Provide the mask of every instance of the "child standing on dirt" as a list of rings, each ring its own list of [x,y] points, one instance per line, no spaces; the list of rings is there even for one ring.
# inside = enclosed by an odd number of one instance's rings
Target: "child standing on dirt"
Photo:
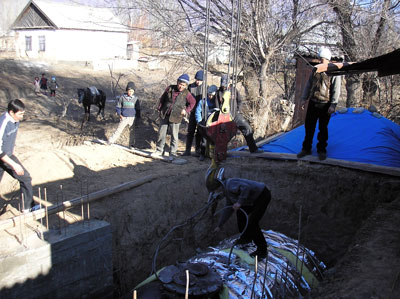
[[[42,92],[46,95],[47,95],[47,88],[48,90],[47,83],[48,79],[45,77],[45,73],[43,73],[41,78],[40,81],[40,88]]]
[[[34,84],[34,91],[37,96],[40,92],[40,82],[39,77],[35,77]]]
[[[56,90],[58,87],[56,80],[56,77],[54,76],[52,76],[52,78],[49,84],[50,93],[50,97],[55,97],[56,93]]]
[[[112,136],[108,140],[107,144],[112,144],[116,142],[122,133],[125,127],[129,125],[129,146],[132,147],[134,146],[134,123],[135,117],[140,118],[140,103],[138,97],[134,94],[135,90],[135,86],[134,82],[129,82],[126,88],[126,92],[118,99],[116,107],[116,111],[120,118],[120,122],[116,130]]]

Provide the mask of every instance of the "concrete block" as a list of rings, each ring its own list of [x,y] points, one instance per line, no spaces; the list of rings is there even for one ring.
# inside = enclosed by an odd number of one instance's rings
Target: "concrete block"
[[[72,224],[61,230],[45,232],[43,241],[39,238],[35,231],[25,231],[24,240],[19,243],[12,239],[8,240],[4,234],[0,234],[0,241],[9,242],[10,246],[6,251],[0,251],[0,298],[112,298],[113,294],[112,237],[111,227],[107,222],[95,220],[90,222]],[[23,231],[15,229],[9,236],[13,234],[17,236]]]

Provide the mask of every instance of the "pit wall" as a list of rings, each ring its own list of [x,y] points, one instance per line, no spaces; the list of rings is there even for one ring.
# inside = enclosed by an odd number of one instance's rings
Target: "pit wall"
[[[394,177],[302,162],[291,162],[241,158],[228,160],[225,164],[227,177],[242,177],[267,183],[272,192],[272,200],[261,223],[261,227],[281,232],[297,240],[299,232],[299,217],[301,209],[300,232],[300,242],[316,252],[317,256],[329,266],[334,265],[346,251],[354,235],[363,222],[380,202],[390,202],[400,190],[400,180]],[[136,285],[149,276],[152,270],[152,260],[157,244],[173,227],[186,221],[206,204],[208,196],[204,183],[204,177],[208,164],[196,170],[169,175],[136,188],[99,201],[91,207],[93,216],[111,223],[113,234],[113,254],[115,297],[129,293]],[[231,218],[219,234],[212,233],[218,220],[209,209],[201,218],[197,217],[172,233],[158,253],[156,269],[185,260],[210,246],[217,244],[220,240],[238,233],[235,216]],[[217,211],[224,206],[222,202],[217,206]]]
[[[27,228],[8,230],[9,234],[1,234],[3,245],[7,244],[8,249],[2,248],[0,259],[0,298],[109,298],[113,298],[112,259],[112,243],[111,228],[109,224],[103,221],[94,220],[67,226],[61,230],[51,230],[43,234],[44,240],[38,238],[39,231],[33,231]],[[21,242],[15,242],[17,238]]]

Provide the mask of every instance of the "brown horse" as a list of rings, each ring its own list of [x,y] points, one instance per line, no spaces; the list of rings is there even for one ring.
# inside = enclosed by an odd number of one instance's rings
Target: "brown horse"
[[[99,109],[96,118],[100,115],[101,112],[103,119],[105,119],[104,110],[105,109],[106,95],[102,90],[97,90],[99,94],[92,92],[93,91],[89,88],[79,88],[77,89],[78,95],[78,102],[83,104],[84,109],[85,113],[84,118],[82,122],[82,126],[83,128],[83,123],[90,120],[90,108],[92,104],[97,105]]]

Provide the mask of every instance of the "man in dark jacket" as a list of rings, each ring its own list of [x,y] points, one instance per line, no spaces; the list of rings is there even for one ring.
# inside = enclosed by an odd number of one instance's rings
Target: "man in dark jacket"
[[[191,156],[191,149],[194,138],[195,140],[195,156],[199,156],[200,152],[200,143],[201,137],[197,129],[196,131],[197,125],[195,114],[196,108],[198,104],[202,97],[203,80],[204,74],[203,70],[199,70],[195,75],[195,80],[193,83],[189,84],[188,89],[195,99],[196,100],[196,104],[189,116],[188,130],[187,134],[186,145],[186,151],[181,155],[186,156]]]
[[[13,153],[20,121],[22,120],[25,112],[25,105],[21,100],[16,99],[8,102],[8,111],[0,116],[0,182],[3,175],[4,171],[19,181],[22,195],[23,195],[23,200],[21,209],[26,212],[38,209],[39,205],[34,205],[31,178],[29,172],[25,169],[21,163]]]
[[[116,130],[112,136],[108,139],[108,144],[112,144],[116,142],[120,136],[126,126],[129,126],[129,146],[132,147],[134,146],[134,125],[135,117],[140,118],[140,103],[138,97],[134,94],[135,90],[135,86],[134,82],[128,82],[126,89],[126,93],[119,97],[116,107],[116,112],[119,116],[120,122]]]
[[[341,76],[329,76],[324,72],[318,74],[315,68],[310,76],[301,98],[301,109],[305,110],[305,102],[309,100],[305,122],[305,137],[302,146],[302,150],[297,155],[298,159],[307,155],[311,155],[312,145],[314,135],[317,121],[319,121],[319,128],[317,150],[319,160],[325,160],[327,156],[327,151],[326,151],[328,136],[328,124],[330,120],[331,114],[335,112],[336,107],[340,95],[341,83]],[[320,48],[319,57],[322,64],[328,64],[331,59],[331,53],[329,49],[325,48]]]
[[[264,259],[267,255],[267,244],[258,222],[262,219],[271,199],[271,194],[265,183],[239,178],[224,178],[224,167],[216,171],[209,170],[206,179],[206,183],[208,190],[216,193],[221,191],[221,196],[225,197],[226,201],[226,205],[221,215],[215,233],[220,230],[225,222],[229,219],[233,212],[236,211],[238,229],[241,234],[240,238],[236,240],[235,244],[246,244],[253,241],[257,248],[254,252],[249,255],[253,256],[257,256]],[[246,226],[246,217],[245,212],[248,216],[247,227]],[[214,179],[211,178],[213,175]]]
[[[240,94],[235,87],[235,97],[231,97],[230,107],[231,113],[233,120],[238,128],[242,133],[245,138],[247,144],[251,153],[259,153],[263,151],[258,148],[255,142],[252,129],[249,124],[246,120],[241,113],[242,107],[242,99]],[[232,90],[232,86],[229,85],[229,81],[227,75],[222,75],[220,83],[220,87],[218,91],[216,99],[217,99],[217,107],[222,106],[224,93],[227,91],[233,92]]]
[[[171,127],[171,132],[170,160],[173,160],[177,155],[179,127],[183,117],[188,116],[196,104],[196,101],[192,95],[187,89],[190,80],[188,74],[183,74],[177,79],[177,84],[168,86],[160,98],[157,109],[160,114],[160,123],[157,141],[156,150],[153,155],[159,156],[163,155],[168,127]]]

